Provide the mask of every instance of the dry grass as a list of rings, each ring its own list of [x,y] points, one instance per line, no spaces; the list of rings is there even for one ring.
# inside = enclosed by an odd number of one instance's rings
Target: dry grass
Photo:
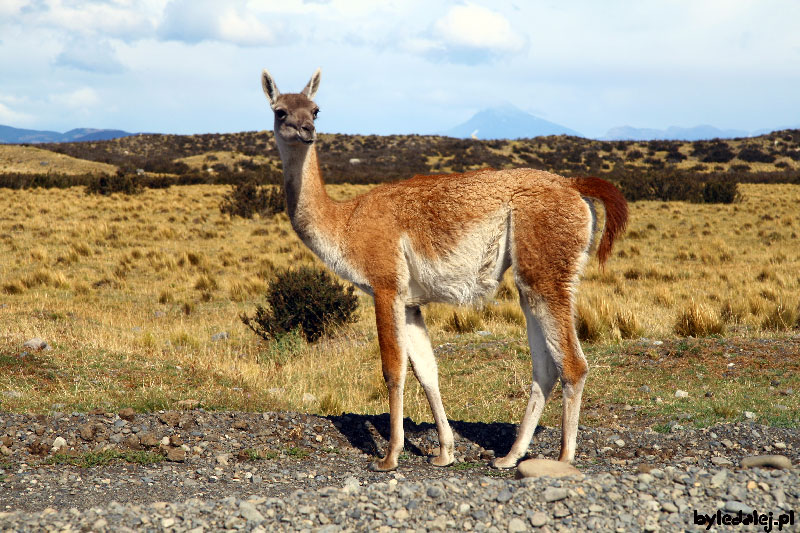
[[[12,173],[46,173],[50,172],[74,175],[87,173],[106,174],[114,174],[118,168],[113,165],[94,162],[76,158],[46,150],[29,146],[8,145],[0,144],[0,171]]]
[[[710,306],[701,304],[699,305],[692,301],[679,315],[674,326],[674,330],[677,335],[684,337],[700,337],[712,335],[722,335],[725,331],[725,324],[720,315]]]
[[[246,156],[238,152],[226,151],[213,151],[197,155],[176,159],[175,162],[182,162],[186,164],[191,168],[198,169],[205,167],[212,167],[217,164],[222,164],[231,169],[241,165],[243,161],[253,161],[259,164],[271,162],[272,160],[264,156]]]
[[[206,407],[253,409],[287,408],[328,413],[340,411],[385,412],[387,407],[380,366],[371,301],[362,294],[359,320],[335,337],[309,347],[298,339],[268,345],[256,337],[237,318],[243,312],[253,312],[276,268],[317,261],[296,238],[285,215],[268,220],[231,218],[218,212],[219,201],[229,190],[223,186],[193,186],[147,191],[134,197],[85,195],[80,189],[4,191],[0,214],[0,374],[0,391],[16,391],[2,396],[0,409],[44,411],[59,403],[70,409],[130,405],[144,409],[168,407],[185,398],[200,399]],[[675,339],[674,327],[686,309],[703,309],[735,337],[780,336],[797,329],[797,296],[800,292],[800,228],[795,211],[800,201],[800,187],[788,185],[742,185],[743,203],[730,205],[639,202],[632,204],[630,229],[603,273],[592,259],[579,290],[579,317],[582,336],[598,345],[584,345],[593,370],[587,399],[623,397],[636,376],[621,379],[605,354],[624,338]],[[524,324],[511,278],[507,275],[496,298],[474,311],[433,304],[424,310],[432,339],[439,355],[445,403],[451,418],[516,421],[524,408],[531,375]],[[418,420],[430,420],[424,394],[412,378],[407,387],[407,414]],[[20,357],[23,342],[36,335],[53,344],[53,351]],[[332,197],[344,198],[367,189],[361,186],[331,186]],[[548,409],[545,421],[557,419],[557,406]],[[695,334],[714,333],[715,328],[695,328]],[[212,340],[214,333],[229,332],[229,338]],[[303,393],[312,393],[317,400],[303,403]]]

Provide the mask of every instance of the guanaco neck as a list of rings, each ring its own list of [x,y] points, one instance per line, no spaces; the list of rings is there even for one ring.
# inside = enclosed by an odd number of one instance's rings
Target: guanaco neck
[[[337,233],[336,220],[337,204],[328,196],[320,170],[315,145],[296,144],[291,146],[279,141],[278,146],[284,170],[284,184],[288,214],[293,227],[303,241],[313,249],[312,241],[315,234],[322,232],[331,235]]]

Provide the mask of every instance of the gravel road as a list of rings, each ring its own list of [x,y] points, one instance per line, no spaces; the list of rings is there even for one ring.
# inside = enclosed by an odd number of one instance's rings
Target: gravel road
[[[741,467],[744,458],[777,453],[797,465],[800,436],[795,429],[766,427],[751,422],[719,425],[702,429],[677,426],[665,434],[615,421],[613,427],[580,429],[576,465],[582,474],[574,477],[513,479],[515,473],[488,469],[489,458],[505,453],[513,439],[515,425],[454,422],[457,464],[439,469],[424,462],[436,445],[435,427],[406,420],[406,452],[396,473],[373,473],[366,466],[387,443],[388,415],[317,416],[294,413],[207,412],[197,409],[143,414],[127,410],[117,413],[56,413],[44,416],[0,413],[0,531],[194,531],[373,531],[560,531],[586,529],[601,531],[707,530],[706,519],[715,520],[712,530],[733,528],[715,521],[755,518],[773,522],[772,530],[799,530],[800,476],[796,468]],[[561,430],[540,427],[530,449],[530,457],[556,458]],[[767,530],[765,525],[748,525],[735,530]]]

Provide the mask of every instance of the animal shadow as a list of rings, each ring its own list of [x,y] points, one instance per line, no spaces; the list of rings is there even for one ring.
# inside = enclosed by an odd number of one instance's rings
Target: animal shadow
[[[384,453],[390,433],[390,421],[388,413],[377,415],[349,414],[325,416],[341,433],[351,446],[366,454],[380,456]],[[463,446],[466,440],[485,450],[492,450],[497,457],[507,454],[516,435],[516,424],[497,422],[489,423],[477,422],[449,421],[455,434],[457,448]],[[406,453],[419,456],[430,455],[430,450],[439,445],[435,424],[426,422],[418,423],[406,417],[403,422],[405,436],[404,449]],[[537,434],[544,430],[540,425],[536,430]]]

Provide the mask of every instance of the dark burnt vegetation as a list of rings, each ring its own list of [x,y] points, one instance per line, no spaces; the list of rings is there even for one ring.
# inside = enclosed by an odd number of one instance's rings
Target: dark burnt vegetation
[[[600,141],[568,136],[554,136],[510,141],[498,140],[486,141],[435,136],[405,135],[365,135],[320,134],[317,143],[321,168],[327,183],[367,184],[401,180],[417,174],[437,174],[466,171],[488,167],[499,169],[525,167],[549,171],[568,176],[601,176],[616,182],[630,200],[679,200],[699,202],[736,200],[736,183],[800,183],[800,130],[787,130],[747,139],[695,141]],[[190,184],[233,184],[230,200],[257,204],[266,202],[266,192],[276,188],[259,189],[266,185],[276,185],[282,182],[280,158],[270,131],[228,134],[182,135],[140,135],[107,141],[36,145],[43,148],[78,158],[111,164],[124,169],[138,188]],[[0,174],[0,186],[9,188],[86,186],[99,187],[97,175],[70,176],[55,174]],[[202,155],[202,165],[180,160]],[[232,203],[227,206],[236,215],[236,206]],[[215,153],[233,154],[221,159]]]

